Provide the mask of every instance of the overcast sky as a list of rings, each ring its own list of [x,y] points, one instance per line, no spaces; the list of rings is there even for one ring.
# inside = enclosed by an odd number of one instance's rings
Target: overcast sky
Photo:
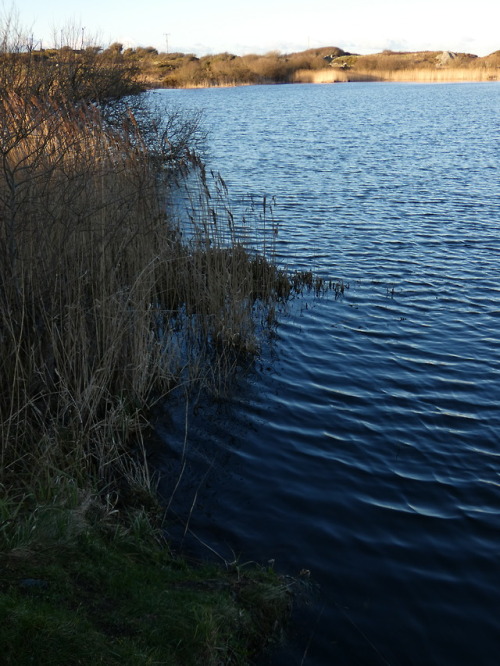
[[[85,35],[85,41],[92,37],[102,46],[118,40],[128,46],[153,46],[159,50],[190,52],[200,55],[228,51],[239,55],[279,50],[283,53],[321,46],[337,46],[352,52],[373,53],[384,49],[403,50],[448,50],[472,53],[482,56],[500,49],[500,0],[223,0],[72,0],[14,0],[0,0],[0,6],[4,15],[14,8],[23,27],[46,47],[52,44],[54,32],[72,23]]]

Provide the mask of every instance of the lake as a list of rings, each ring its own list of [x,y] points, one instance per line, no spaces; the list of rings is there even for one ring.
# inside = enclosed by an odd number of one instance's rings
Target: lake
[[[248,214],[251,199],[274,198],[273,216],[279,227],[276,250],[279,262],[348,284],[343,296],[308,294],[293,301],[280,315],[276,333],[252,371],[241,377],[225,403],[199,406],[189,418],[187,466],[172,508],[171,538],[189,540],[190,548],[228,560],[273,562],[276,570],[294,576],[306,568],[319,592],[294,616],[289,644],[269,657],[269,664],[461,666],[498,664],[500,656],[500,83],[428,84],[349,83],[158,91],[152,94],[171,108],[203,111],[209,167],[220,172],[227,184],[235,214]],[[168,447],[184,438],[184,413],[158,420],[157,429]],[[163,469],[174,464],[166,454]]]

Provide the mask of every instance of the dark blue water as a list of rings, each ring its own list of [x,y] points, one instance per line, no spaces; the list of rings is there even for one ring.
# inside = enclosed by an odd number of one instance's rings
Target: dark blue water
[[[226,179],[237,213],[248,195],[275,197],[274,217],[279,226],[277,251],[281,262],[350,283],[343,297],[305,295],[280,315],[277,336],[253,371],[240,379],[226,403],[190,414],[187,441],[189,462],[183,473],[184,514],[179,517],[187,537],[207,544],[228,561],[235,556],[265,562],[272,558],[280,571],[294,575],[306,567],[320,587],[319,597],[297,617],[289,646],[272,657],[273,664],[462,666],[500,664],[500,84],[354,84],[300,85],[158,92],[171,107],[203,110],[208,135],[209,162]],[[181,414],[163,426],[165,442],[184,441],[184,422]]]

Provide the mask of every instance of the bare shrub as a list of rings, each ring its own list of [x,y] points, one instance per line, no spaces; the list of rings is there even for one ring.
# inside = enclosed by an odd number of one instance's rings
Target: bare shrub
[[[59,44],[53,49],[40,49],[26,33],[18,26],[15,15],[11,14],[0,18],[0,95],[15,92],[21,95],[46,96],[73,101],[85,99],[101,103],[138,92],[142,89],[137,79],[138,70],[134,62],[126,58],[116,48],[103,51],[91,41],[84,42],[81,29],[75,26],[69,26],[58,33]]]

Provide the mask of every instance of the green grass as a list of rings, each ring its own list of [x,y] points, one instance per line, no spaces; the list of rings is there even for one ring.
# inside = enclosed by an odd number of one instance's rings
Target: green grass
[[[253,656],[277,639],[290,608],[292,580],[280,578],[273,570],[256,566],[223,568],[208,564],[193,566],[171,555],[166,547],[149,538],[142,542],[125,532],[104,534],[95,529],[81,534],[69,544],[62,546],[57,541],[36,552],[18,549],[0,557],[0,642],[3,664],[21,665],[116,664],[180,664],[184,666],[199,664],[245,664]]]

